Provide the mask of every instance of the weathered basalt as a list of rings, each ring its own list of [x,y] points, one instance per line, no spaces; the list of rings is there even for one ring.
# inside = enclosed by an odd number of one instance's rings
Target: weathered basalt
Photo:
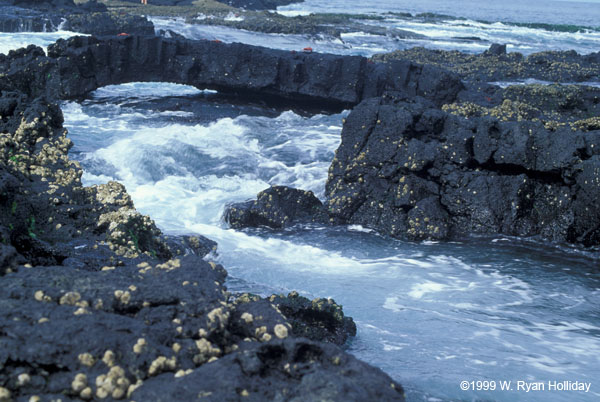
[[[292,326],[292,331],[294,335],[307,338],[312,340],[325,341],[337,344],[342,345],[351,337],[356,336],[356,326],[351,317],[345,317],[342,308],[332,299],[317,298],[311,301],[305,297],[301,296],[296,292],[290,292],[287,297],[280,295],[274,295],[269,298],[269,301],[278,307],[285,317],[289,319]]]
[[[212,363],[206,364],[189,375],[178,379],[171,374],[160,375],[145,382],[146,386],[134,391],[132,397],[138,400],[170,401],[173,394],[184,400],[191,400],[201,396],[211,401],[238,400],[258,401],[275,400],[298,400],[321,401],[325,400],[356,401],[395,400],[402,397],[403,391],[397,383],[382,378],[379,370],[368,365],[347,354],[343,354],[333,345],[313,342],[302,339],[288,339],[275,341],[265,344],[243,344],[240,349]],[[367,389],[363,384],[372,384]]]
[[[259,193],[256,200],[231,205],[226,208],[224,218],[233,228],[254,227],[264,226],[279,229],[301,222],[327,222],[326,210],[321,202],[312,192],[295,189],[283,186],[274,186]]]
[[[295,53],[235,43],[227,44],[210,41],[197,41],[144,36],[129,36],[100,39],[92,37],[77,37],[59,41],[49,47],[47,57],[40,48],[32,47],[12,53],[7,57],[0,56],[0,77],[2,81],[32,96],[44,95],[64,99],[80,97],[101,86],[137,81],[160,81],[191,85],[203,89],[208,88],[224,92],[291,100],[299,104],[303,102],[334,109],[352,106],[367,98],[380,95],[387,89],[401,91],[408,96],[424,96],[439,105],[453,102],[463,86],[458,77],[437,68],[417,65],[409,62],[398,62],[382,64],[368,62],[366,58],[355,56],[341,56],[313,53]]]
[[[19,7],[3,6],[0,15],[0,32],[48,32],[60,29],[100,36],[107,35],[115,35],[122,33],[145,35],[154,35],[154,25],[144,17],[140,16],[108,11],[106,5],[94,1],[90,1],[77,5],[70,1],[53,1],[39,2],[30,1],[24,2],[7,2]]]
[[[509,81],[533,78],[553,82],[561,82],[566,83],[592,81],[600,82],[600,53],[594,53],[587,55],[580,55],[573,51],[549,51],[536,53],[526,57],[519,53],[504,53],[501,48],[493,45],[492,50],[481,54],[469,54],[456,51],[433,50],[419,47],[373,56],[373,60],[381,62],[403,60],[430,65],[434,65],[456,73],[465,80],[481,82]]]
[[[593,200],[600,196],[600,131],[583,132],[561,127],[552,132],[535,122],[504,122],[488,117],[466,119],[448,114],[417,98],[409,99],[390,93],[385,96],[365,101],[351,112],[344,125],[341,144],[330,168],[327,186],[327,203],[329,215],[337,222],[361,224],[396,237],[445,239],[454,236],[474,233],[537,236],[557,242],[568,242],[591,246],[600,245],[600,211]]]
[[[287,34],[296,34],[316,36],[325,35],[340,38],[342,33],[361,32],[372,35],[387,36],[399,39],[426,39],[425,35],[406,30],[381,26],[362,22],[368,20],[377,20],[383,18],[378,16],[358,14],[314,14],[290,17],[271,12],[252,12],[242,11],[235,14],[237,18],[232,19],[231,14],[213,15],[209,18],[199,19],[195,15],[187,17],[186,22],[193,24],[226,26],[256,32]]]
[[[470,118],[474,117],[491,116],[503,121],[526,121],[541,122],[548,130],[554,130],[559,127],[567,127],[586,131],[598,129],[600,125],[600,88],[578,85],[566,85],[554,84],[550,85],[534,84],[510,86],[504,89],[493,86],[486,86],[479,92],[475,91],[473,86],[469,84],[470,90],[461,92],[455,102],[441,107],[444,111]]]
[[[273,10],[280,6],[288,5],[295,3],[300,3],[304,0],[221,0],[220,2],[237,8],[241,8],[249,10]]]

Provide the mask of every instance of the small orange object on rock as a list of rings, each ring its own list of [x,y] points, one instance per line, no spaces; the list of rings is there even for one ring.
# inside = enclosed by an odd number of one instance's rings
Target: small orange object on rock
[[[303,48],[303,51],[309,53],[313,51],[312,47],[307,47]]]
[[[129,34],[127,33],[121,33],[117,34],[117,36],[129,36]]]

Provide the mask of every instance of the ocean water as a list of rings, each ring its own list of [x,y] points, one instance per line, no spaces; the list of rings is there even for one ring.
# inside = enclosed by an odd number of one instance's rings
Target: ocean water
[[[372,1],[350,0],[306,0],[302,2],[280,7],[276,10],[287,15],[314,13],[375,13],[382,14],[391,12],[416,14],[425,13],[433,13],[461,18],[498,22],[510,22],[563,24],[593,27],[600,27],[600,2],[596,0],[584,1],[530,0],[526,1],[512,0],[463,0],[451,2],[443,0],[423,0],[419,1],[405,0],[384,0]]]
[[[279,232],[265,229],[231,230],[221,218],[226,204],[252,198],[270,185],[287,185],[314,191],[322,199],[329,165],[340,140],[342,120],[348,113],[324,114],[259,103],[248,103],[210,91],[166,83],[131,83],[101,88],[81,102],[63,102],[62,107],[70,137],[74,142],[71,157],[82,162],[86,186],[117,179],[126,186],[138,210],[151,216],[163,231],[170,234],[199,233],[219,242],[217,259],[229,270],[228,288],[235,292],[248,291],[266,296],[296,290],[306,297],[333,297],[357,323],[359,335],[347,344],[350,353],[382,369],[405,386],[409,401],[600,401],[600,258],[579,251],[527,240],[502,237],[476,237],[453,242],[405,242],[385,237],[357,225],[333,227],[299,225]],[[383,1],[375,3],[356,2],[356,11],[384,13],[391,11],[436,11],[469,17],[469,21],[440,20],[433,23],[389,16],[382,24],[409,24],[441,39],[424,41],[421,45],[444,46],[449,49],[464,49],[463,43],[448,36],[452,26],[459,30],[476,29],[479,36],[493,25],[506,27],[516,14],[526,18],[525,11],[492,11],[495,3],[484,1],[479,9],[468,10],[469,1],[450,7],[440,2]],[[185,25],[181,20],[155,19],[158,28],[174,29],[190,37],[206,37],[291,49],[310,43],[336,53],[367,54],[406,45],[400,41],[354,34],[354,41],[286,35],[265,35],[220,28]],[[582,32],[580,38],[540,29],[518,27],[508,33],[518,46],[550,50],[575,43],[580,49],[593,48],[594,32]],[[553,391],[525,392],[516,382],[580,381],[592,383],[589,392]],[[285,9],[308,13],[312,7],[331,12],[350,2],[311,0]],[[585,25],[591,11],[569,21],[566,10],[563,23]],[[23,45],[18,34],[3,36],[6,47]],[[461,381],[489,381],[473,385],[478,389],[461,390]],[[503,16],[502,22],[476,23],[477,19],[494,20],[490,16]],[[512,390],[499,390],[502,381],[510,381]]]
[[[202,19],[197,24],[186,24],[183,19],[155,17],[150,18],[158,29],[171,30],[191,39],[216,39],[226,42],[238,42],[287,50],[300,50],[307,46],[313,47],[314,51],[339,54],[356,54],[365,56],[420,46],[433,49],[448,50],[458,50],[470,53],[480,53],[488,49],[492,43],[507,44],[507,51],[528,54],[548,50],[575,50],[582,55],[600,51],[600,28],[596,19],[589,21],[582,16],[581,22],[584,26],[574,23],[580,19],[569,20],[563,19],[558,23],[543,27],[515,25],[510,22],[520,22],[520,19],[508,20],[492,18],[485,20],[473,18],[461,19],[439,16],[434,18],[422,17],[407,17],[372,8],[365,9],[361,8],[354,9],[346,7],[344,2],[326,2],[327,6],[316,0],[309,0],[309,2],[290,6],[295,7],[293,11],[279,11],[286,15],[306,14],[312,12],[364,12],[374,12],[383,20],[367,20],[363,19],[356,21],[363,24],[389,28],[387,35],[376,35],[359,30],[341,34],[341,38],[322,35],[299,35],[258,33],[221,26],[201,25]],[[405,39],[393,34],[394,29],[407,31],[425,36],[420,39]],[[596,10],[588,10],[600,16],[600,6],[595,6]],[[422,9],[407,8],[415,15]]]

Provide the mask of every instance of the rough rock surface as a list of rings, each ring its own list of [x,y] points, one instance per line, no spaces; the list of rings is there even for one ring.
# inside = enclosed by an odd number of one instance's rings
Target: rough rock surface
[[[274,306],[277,314],[282,314],[289,322],[291,326],[291,332],[294,336],[307,338],[314,341],[322,341],[334,343],[343,346],[349,338],[356,335],[356,326],[351,317],[345,317],[341,306],[332,299],[316,298],[312,301],[294,291],[285,296],[283,294],[273,295],[266,299],[256,295],[245,293],[237,296],[235,302],[237,306],[236,310],[241,317],[245,318],[246,324],[252,324],[256,327],[260,327],[260,322],[255,322],[253,317],[264,316],[267,310],[271,316],[275,315],[266,306]]]
[[[92,37],[75,37],[50,45],[47,58],[41,49],[33,47],[12,53],[7,57],[0,56],[0,78],[14,87],[33,96],[45,95],[49,97],[68,98],[80,97],[101,86],[136,81],[156,81],[171,82],[235,93],[292,100],[298,104],[305,102],[331,108],[350,107],[369,97],[381,95],[386,88],[401,91],[410,96],[421,95],[440,105],[453,102],[463,86],[456,76],[438,69],[406,62],[380,64],[370,63],[364,57],[308,53],[294,53],[235,43],[227,44],[210,41],[197,41],[144,36],[128,36],[99,39]]]
[[[549,131],[537,122],[504,122],[488,117],[466,119],[448,114],[417,98],[409,99],[391,93],[383,97],[367,100],[353,110],[344,124],[342,142],[331,165],[327,184],[328,212],[337,222],[361,224],[397,237],[446,239],[450,236],[474,233],[500,233],[519,236],[538,236],[558,242],[569,242],[592,246],[600,244],[600,210],[592,200],[600,196],[600,131],[583,132],[565,128]]]
[[[540,84],[514,85],[503,89],[492,85],[480,87],[478,92],[472,84],[466,84],[469,89],[460,93],[456,101],[450,104],[443,105],[442,109],[451,113],[469,118],[484,116],[490,116],[503,121],[526,121],[541,122],[548,130],[553,130],[559,127],[566,127],[588,131],[600,128],[600,88],[578,85],[563,85],[559,84],[545,85]]]
[[[299,222],[327,222],[326,210],[321,202],[312,192],[295,189],[283,186],[274,186],[259,193],[256,200],[234,204],[226,208],[224,218],[233,228],[254,227],[264,226],[274,228],[283,228]]]
[[[259,401],[328,401],[332,400],[349,401],[387,401],[397,400],[402,393],[398,384],[381,377],[380,371],[359,361],[350,355],[340,353],[338,349],[332,345],[317,343],[301,339],[286,339],[263,344],[244,345],[238,350],[212,363],[206,364],[189,375],[179,379],[174,378],[172,374],[162,374],[145,382],[146,386],[135,391],[131,396],[137,400],[171,401],[170,396],[175,395],[182,400],[192,400],[200,396],[212,401],[234,401],[238,400]],[[363,387],[365,383],[373,385],[369,388]]]
[[[289,4],[298,3],[302,2],[304,0],[238,0],[221,0],[220,2],[224,3],[233,7],[246,9],[251,10],[273,10],[280,6],[289,5]]]
[[[282,295],[274,295],[269,298],[269,301],[278,307],[281,312],[288,318],[292,326],[292,331],[294,335],[308,338],[312,340],[326,341],[340,345],[343,345],[349,338],[356,335],[356,326],[352,318],[344,316],[342,308],[332,299],[317,298],[312,301],[300,295],[296,292],[290,292],[286,298]]]
[[[482,54],[469,54],[456,51],[433,50],[419,47],[383,54],[375,55],[372,59],[379,62],[403,60],[441,67],[457,74],[465,80],[481,82],[504,81],[533,78],[547,81],[568,83],[573,82],[600,81],[600,52],[593,53],[586,55],[580,55],[573,51],[549,51],[537,53],[525,57],[519,53],[503,53],[501,46],[494,44],[488,51]]]
[[[198,20],[195,15],[186,18],[186,22],[192,24],[225,26],[257,32],[306,35],[316,36],[327,35],[341,39],[341,33],[347,33],[361,32],[372,35],[386,36],[398,39],[423,39],[427,36],[410,31],[396,28],[380,26],[361,22],[367,20],[379,20],[381,16],[357,14],[313,14],[290,17],[272,12],[257,12],[242,11],[235,13],[241,17],[232,21],[229,14],[213,15],[209,18]]]
[[[154,35],[154,28],[152,23],[145,18],[141,16],[109,12],[104,4],[94,1],[90,1],[77,5],[69,0],[50,0],[46,1],[26,1],[0,2],[0,7],[5,3],[0,12],[0,32],[43,32],[57,30],[60,25],[60,29],[94,35],[115,35],[122,33],[145,35]]]

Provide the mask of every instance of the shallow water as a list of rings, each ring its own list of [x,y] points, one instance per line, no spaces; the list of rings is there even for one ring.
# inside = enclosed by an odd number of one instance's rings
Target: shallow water
[[[232,291],[248,291],[265,295],[296,290],[308,297],[333,297],[358,324],[358,336],[350,343],[350,353],[383,369],[407,387],[409,400],[440,400],[459,399],[590,401],[600,397],[600,383],[588,393],[503,391],[485,392],[460,391],[460,380],[531,381],[565,380],[596,381],[600,376],[600,276],[597,271],[598,261],[550,246],[504,238],[476,238],[450,243],[409,243],[382,237],[359,226],[337,227],[299,226],[280,232],[261,229],[233,231],[220,219],[225,204],[254,197],[256,193],[274,183],[312,190],[322,197],[328,165],[339,142],[343,114],[307,116],[262,105],[233,105],[226,99],[187,87],[151,83],[102,88],[85,102],[64,104],[65,123],[75,144],[71,154],[85,167],[84,184],[93,184],[115,179],[125,184],[139,210],[148,214],[168,233],[201,233],[219,242],[218,260],[230,271],[228,285]]]

